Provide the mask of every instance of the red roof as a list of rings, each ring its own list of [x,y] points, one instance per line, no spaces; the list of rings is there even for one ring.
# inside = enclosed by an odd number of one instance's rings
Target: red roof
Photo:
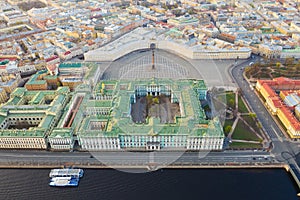
[[[273,83],[274,82],[278,85],[300,85],[300,80],[295,80],[283,77],[281,77],[273,79]]]
[[[56,55],[53,56],[45,60],[47,62],[49,62],[58,58],[58,56]]]
[[[263,87],[266,91],[267,92],[269,97],[277,96],[277,95],[274,91],[268,84],[265,83],[262,85]]]
[[[235,39],[236,37],[236,36],[226,33],[221,33],[220,36],[223,36],[228,38]]]
[[[270,99],[275,107],[278,108],[282,107],[282,102],[280,98],[277,96],[273,96],[275,97],[271,97]]]
[[[90,9],[92,12],[97,11],[101,11],[101,8],[90,8]]]
[[[278,89],[280,88],[284,88],[284,89],[280,91],[283,96],[287,96],[293,93],[297,92],[298,95],[300,95],[300,90],[294,90],[295,86],[300,86],[300,80],[295,80],[283,77],[279,77],[272,80],[258,80],[258,82],[266,91],[267,92],[270,99],[274,105],[275,107],[279,108],[284,115],[288,120],[295,131],[300,131],[300,123],[296,117],[294,115],[292,111],[295,108],[286,106],[276,93],[277,92],[274,91],[276,87]]]
[[[18,59],[15,57],[8,57],[6,58],[0,58],[0,62],[4,61],[5,60],[14,61]]]
[[[290,123],[296,131],[300,131],[300,124],[299,122],[293,114],[286,106],[282,106],[280,109],[288,120],[289,120]]]

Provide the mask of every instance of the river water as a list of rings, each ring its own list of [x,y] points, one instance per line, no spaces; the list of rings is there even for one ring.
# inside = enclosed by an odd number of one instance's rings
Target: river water
[[[284,169],[180,169],[161,169],[157,171],[149,173],[126,173],[111,169],[86,169],[84,175],[81,179],[78,187],[73,188],[69,187],[60,188],[48,186],[50,169],[0,169],[0,200],[7,199],[11,200],[14,199],[39,199],[43,200],[52,199],[73,199],[71,200],[84,199],[115,200],[148,200],[163,199],[167,200],[192,199],[207,199],[212,200],[216,199],[245,200],[289,200],[298,199],[296,195],[298,190],[291,176]]]

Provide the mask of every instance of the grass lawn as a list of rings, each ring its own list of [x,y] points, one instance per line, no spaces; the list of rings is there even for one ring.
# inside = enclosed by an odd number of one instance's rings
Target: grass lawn
[[[255,120],[250,116],[248,115],[243,115],[245,116],[240,116],[246,121],[247,121],[250,126],[258,133],[260,133],[260,129],[257,125]]]
[[[253,141],[258,141],[261,139],[259,138],[250,130],[249,129],[244,122],[239,120],[237,126],[236,126],[232,136],[232,139],[246,140]]]
[[[248,143],[244,142],[246,143],[242,142],[232,142],[230,145],[231,148],[262,148],[262,145],[260,144]]]
[[[233,109],[235,109],[235,102],[236,104],[235,99],[235,93],[231,92],[230,93],[226,93],[226,104]],[[229,102],[233,102],[233,104],[232,104]]]
[[[238,112],[243,113],[248,113],[249,112],[244,102],[240,96],[238,96]]]
[[[226,126],[230,125],[231,127],[233,125],[234,121],[235,120],[227,119],[226,119],[224,123],[223,130],[226,137],[227,137],[228,134],[224,132],[226,131],[224,130]]]
[[[299,65],[294,63],[290,64],[287,64],[283,62],[282,64],[286,67],[282,67],[278,68],[275,63],[259,64],[254,64],[258,66],[259,67],[248,67],[245,69],[246,75],[248,78],[252,76],[255,78],[259,78],[257,77],[264,78],[272,78],[270,77],[269,77],[268,73],[271,73],[273,77],[273,78],[281,76],[282,76],[299,79],[298,78],[300,77],[299,68],[296,66]],[[273,69],[273,72],[270,71]]]
[[[230,99],[233,99],[235,102],[235,93],[231,92],[227,92],[229,93],[226,93],[226,100],[228,103]]]

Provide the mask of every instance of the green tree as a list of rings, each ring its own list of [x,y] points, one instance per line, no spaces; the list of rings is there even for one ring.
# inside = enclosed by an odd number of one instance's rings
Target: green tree
[[[154,99],[153,97],[153,103],[158,104],[159,104],[159,100],[156,96]]]
[[[231,125],[227,125],[224,129],[224,133],[226,134],[230,133],[231,129],[232,131],[232,126]]]
[[[261,129],[262,127],[262,125],[259,121],[257,124],[257,127]]]
[[[232,99],[229,99],[228,104],[228,106],[232,108],[233,110],[235,106],[235,102],[234,99],[230,98]]]
[[[276,65],[277,68],[280,68],[281,64],[280,62],[277,62]]]
[[[256,114],[254,113],[249,113],[249,116],[253,118],[256,118]]]
[[[188,13],[191,15],[195,14],[196,13],[194,9],[193,8],[189,8],[191,9],[188,9]]]

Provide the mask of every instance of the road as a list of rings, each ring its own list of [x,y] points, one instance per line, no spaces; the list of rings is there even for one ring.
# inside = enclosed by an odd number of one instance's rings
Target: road
[[[293,142],[286,138],[286,137],[281,130],[278,125],[263,104],[256,94],[252,86],[244,79],[243,74],[243,70],[247,65],[248,67],[251,62],[255,62],[261,58],[257,57],[248,60],[243,63],[232,68],[231,73],[233,78],[240,89],[241,89],[243,97],[244,97],[254,113],[256,113],[257,117],[261,124],[263,129],[271,139],[273,146],[272,152],[276,157],[279,161],[283,161],[286,159],[282,156],[282,152],[288,152],[294,155],[299,154],[299,148],[298,143]]]
[[[207,163],[213,164],[236,163],[273,163],[275,158],[267,152],[241,151],[233,151],[201,153],[197,152],[163,152],[164,151],[156,152],[143,152],[145,153],[137,152],[54,152],[32,151],[2,151],[0,154],[0,163],[16,163],[14,162],[26,164],[32,163],[37,164],[43,164],[58,163],[62,165],[66,163],[88,164],[99,164],[101,163],[105,165],[146,165],[152,163],[160,165],[168,165],[173,164],[177,165],[188,164],[198,164],[196,165]]]

